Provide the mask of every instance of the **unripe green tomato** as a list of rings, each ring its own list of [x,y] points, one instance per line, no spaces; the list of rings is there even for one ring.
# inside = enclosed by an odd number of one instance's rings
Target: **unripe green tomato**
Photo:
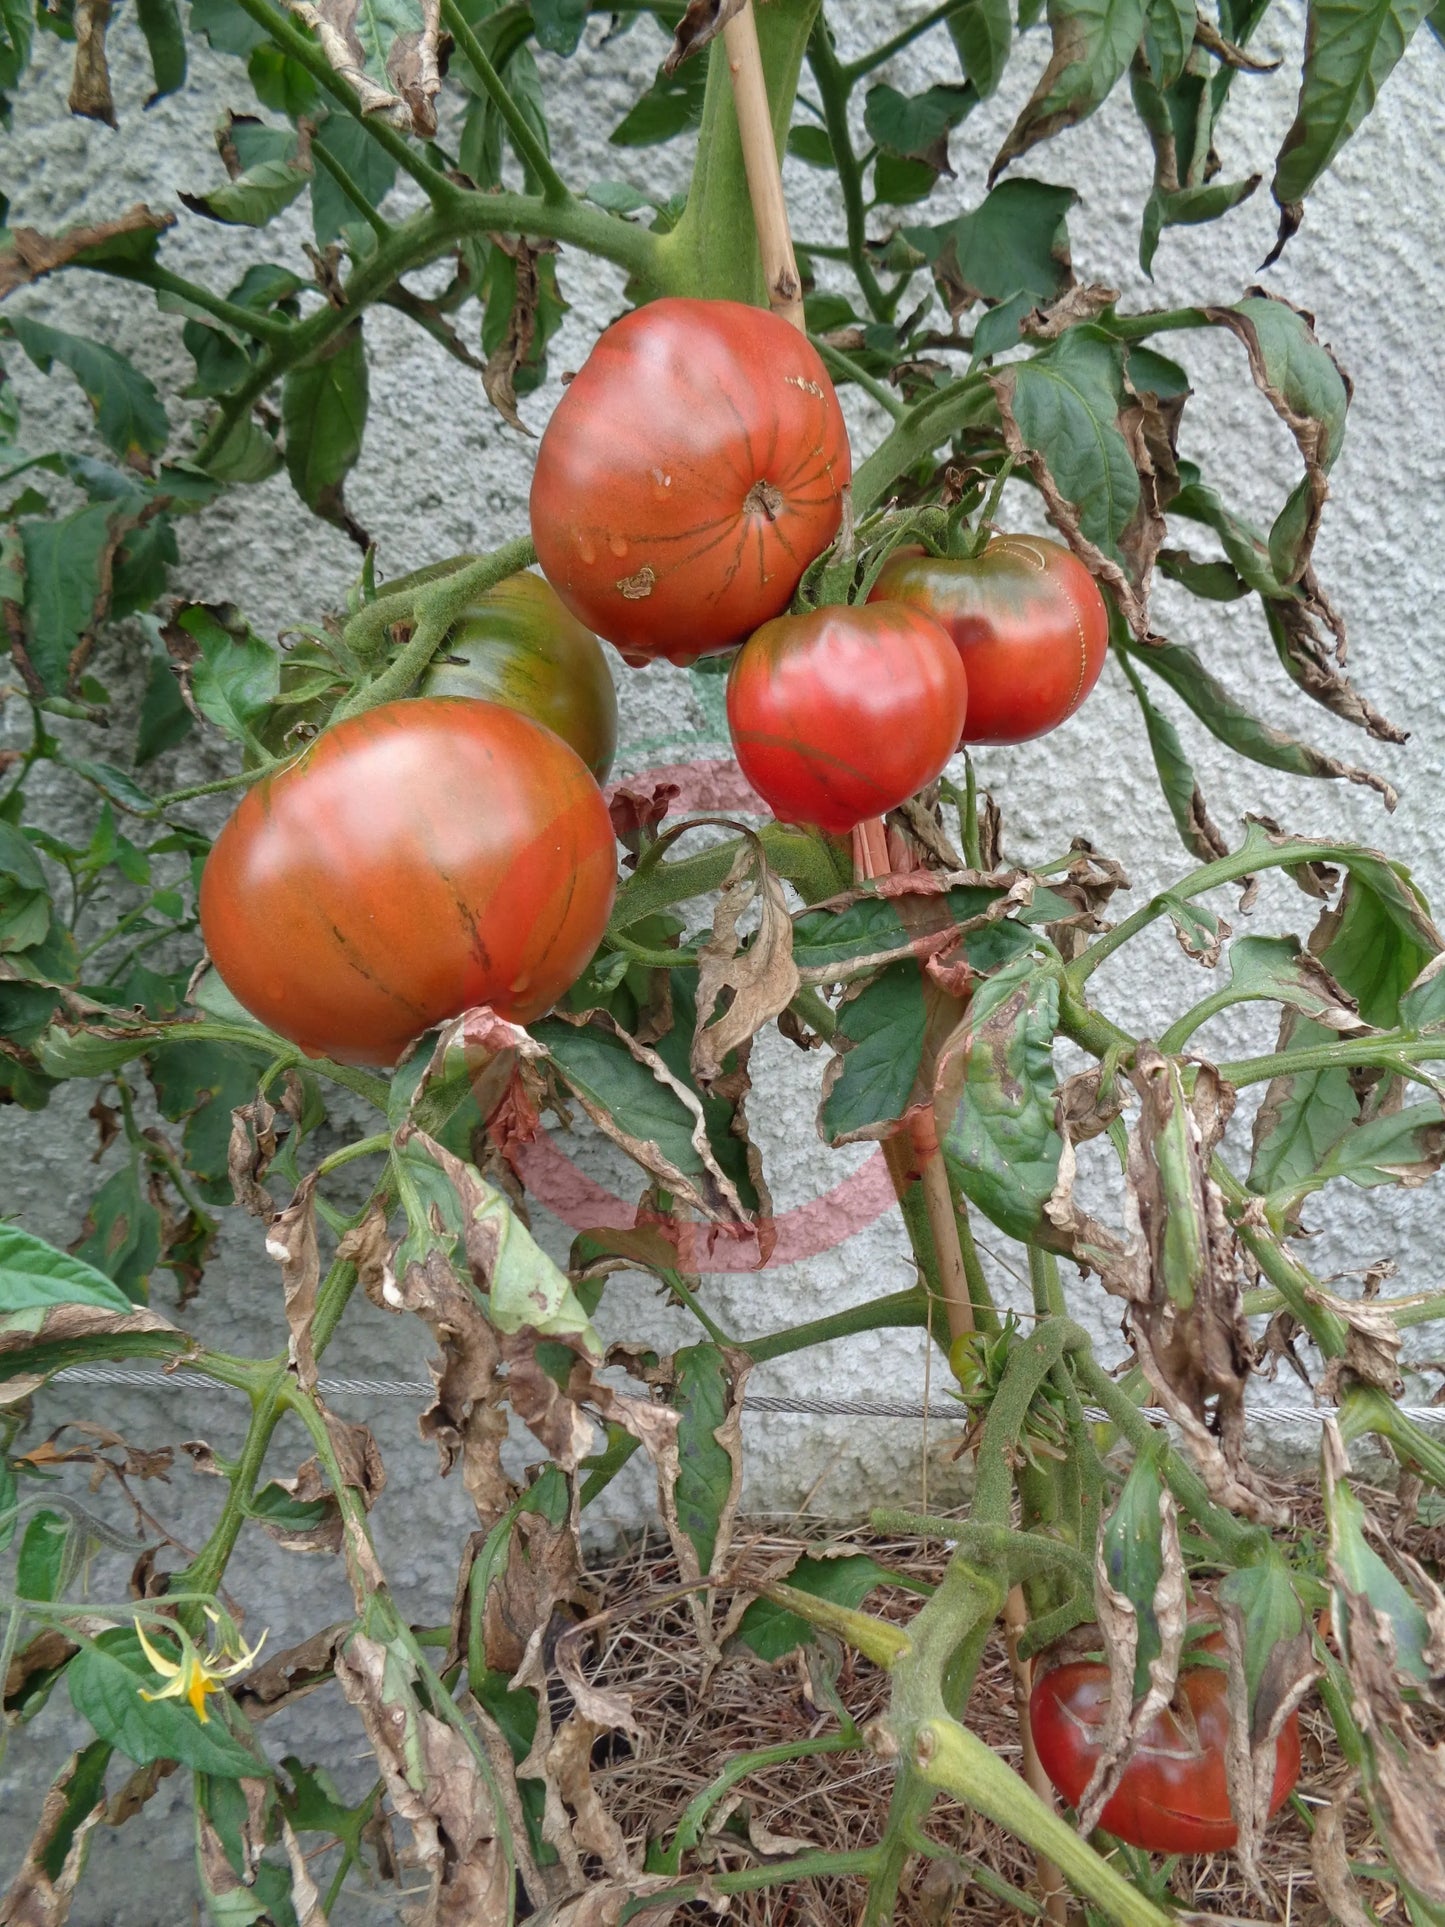
[[[551,587],[540,575],[521,571],[476,597],[448,634],[418,692],[424,696],[457,696],[498,702],[548,726],[577,752],[600,783],[606,780],[614,758],[617,736],[617,701],[609,666],[598,638],[567,610]],[[402,584],[384,584],[380,592],[386,596]]]

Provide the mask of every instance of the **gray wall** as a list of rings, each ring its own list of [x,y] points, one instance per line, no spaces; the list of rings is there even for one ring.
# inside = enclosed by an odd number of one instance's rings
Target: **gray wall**
[[[1441,756],[1438,584],[1445,419],[1437,315],[1441,165],[1435,133],[1442,50],[1423,32],[1267,285],[1317,313],[1321,332],[1356,379],[1355,401],[1317,561],[1352,626],[1352,671],[1377,704],[1414,734],[1404,750],[1366,744],[1322,711],[1303,716],[1252,607],[1198,605],[1160,585],[1157,625],[1200,646],[1212,668],[1269,716],[1292,721],[1328,750],[1383,770],[1401,790],[1393,821],[1370,793],[1291,780],[1234,762],[1180,717],[1214,814],[1228,832],[1246,810],[1387,845],[1436,899],[1445,898],[1445,852],[1438,829]],[[464,548],[487,548],[523,527],[533,449],[490,413],[477,383],[398,317],[379,310],[366,323],[374,351],[368,443],[347,495],[390,575]],[[174,210],[176,192],[217,178],[209,132],[224,105],[250,105],[240,65],[196,52],[185,93],[142,112],[150,81],[127,20],[113,36],[119,133],[66,116],[64,58],[47,37],[0,150],[12,221],[46,229],[112,214],[136,199]],[[1061,852],[1076,831],[1126,861],[1138,899],[1188,866],[1167,828],[1129,693],[1112,664],[1086,710],[1045,743],[979,754],[980,773],[1002,799],[1009,851],[1032,861]],[[1138,271],[1135,236],[1148,150],[1122,91],[1094,120],[1032,156],[1022,170],[1079,184],[1084,198],[1069,222],[1079,276],[1120,287],[1125,308],[1239,298],[1274,236],[1266,192],[1220,225],[1166,233],[1151,284]],[[341,598],[356,561],[345,538],[305,517],[282,478],[226,501],[185,526],[178,590],[239,603],[264,633],[317,617]],[[878,1492],[917,1493],[923,1440],[918,1423],[757,1416],[746,1424],[751,1508],[855,1515]],[[459,1484],[439,1485],[409,1402],[337,1398],[340,1409],[374,1424],[391,1476],[377,1519],[384,1562],[406,1610],[419,1621],[444,1615],[468,1509]],[[1281,425],[1241,382],[1242,351],[1225,336],[1175,337],[1197,387],[1182,447],[1239,509],[1266,526],[1294,479],[1296,455]],[[649,24],[545,77],[560,84],[554,141],[565,176],[683,183],[683,147],[627,154],[605,142],[663,45]],[[807,1317],[910,1282],[908,1250],[892,1215],[808,1263],[707,1286],[717,1317],[740,1334]],[[74,1239],[96,1175],[86,1162],[88,1091],[63,1089],[45,1114],[0,1116],[5,1211],[62,1245]],[[191,1919],[184,1790],[171,1781],[154,1803],[163,1825],[103,1839],[75,1919],[119,1927]],[[1436,1285],[1442,1210],[1434,1187],[1421,1194],[1336,1192],[1315,1205],[1313,1259],[1326,1272],[1394,1256],[1410,1289]],[[861,1154],[827,1154],[814,1134],[817,1067],[776,1041],[761,1048],[754,1116],[780,1210],[827,1191]],[[188,377],[178,326],[140,293],[76,275],[20,295],[24,312],[110,340],[171,391]],[[255,1221],[233,1223],[187,1321],[212,1344],[262,1354],[283,1340],[277,1280]],[[241,1413],[223,1390],[184,1403],[173,1391],[55,1386],[37,1401],[36,1437],[70,1416],[101,1421],[150,1446],[200,1431],[220,1447],[236,1441]],[[856,1339],[756,1373],[755,1391],[920,1399],[927,1348],[917,1333]],[[280,1556],[260,1534],[246,1540],[231,1579],[252,1633],[267,1624],[277,1648],[346,1609],[341,1577],[325,1563]],[[619,666],[625,771],[726,748],[688,677],[665,666],[636,674]],[[63,1701],[14,1741],[0,1774],[0,1881],[19,1855],[50,1770],[73,1740]],[[1099,984],[1107,1006],[1139,1032],[1156,1032],[1207,987],[1163,935]],[[983,170],[1045,56],[1031,35],[1002,89],[954,138],[959,181],[930,203],[929,219],[978,199]],[[424,1377],[424,1332],[360,1306],[337,1337],[326,1368],[339,1376]],[[1268,169],[1293,107],[1289,83],[1240,77],[1226,128],[1228,173]],[[578,365],[597,329],[624,305],[617,274],[563,253],[560,276],[573,309],[552,359],[554,373]],[[182,213],[166,259],[221,287],[255,242]],[[669,1345],[695,1335],[637,1279],[610,1287],[605,1328]],[[202,1538],[219,1490],[181,1464],[148,1500],[183,1541]],[[86,408],[64,376],[45,382],[13,351],[5,357],[34,419],[89,437]],[[294,1714],[285,1745],[358,1773],[337,1708],[316,1697]],[[817,174],[790,162],[786,179],[800,236],[836,232]],[[896,9],[873,0],[838,10],[845,52],[887,33]],[[1201,1038],[1224,1055],[1268,1045],[1273,1020],[1254,1012]],[[882,76],[908,90],[949,75],[937,36]],[[1272,887],[1246,928],[1307,927],[1304,899]],[[300,266],[306,219],[294,208],[266,234],[265,256]],[[1275,11],[1260,46],[1297,64],[1302,19],[1292,3]],[[621,1524],[647,1515],[642,1478],[620,1480],[601,1508]],[[181,782],[225,767],[219,749],[190,747],[162,773]],[[114,684],[133,672],[135,638],[118,638],[105,659]],[[124,1561],[91,1576],[96,1598],[122,1596]],[[870,405],[848,404],[861,447],[880,432]],[[935,1424],[932,1493],[947,1496],[957,1475],[939,1455]],[[626,1184],[602,1147],[582,1142],[580,1160]],[[357,1900],[342,1921],[390,1918],[387,1905]],[[1118,1320],[1089,1297],[1080,1309],[1105,1332]],[[521,407],[540,428],[556,386]],[[1018,1292],[1006,1266],[992,1265],[1005,1295]],[[540,1228],[560,1256],[567,1234]]]

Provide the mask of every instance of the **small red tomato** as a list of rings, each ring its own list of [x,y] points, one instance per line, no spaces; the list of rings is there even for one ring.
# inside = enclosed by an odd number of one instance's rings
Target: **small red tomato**
[[[307,1051],[354,1063],[390,1065],[420,1033],[470,1007],[485,1003],[513,1022],[527,1023],[551,1007],[584,970],[604,932],[615,889],[615,840],[601,791],[578,755],[550,729],[499,703],[459,698],[420,698],[378,706],[324,730],[292,765],[256,783],[224,826],[207,860],[200,891],[201,932],[219,974],[247,1011]]]
[[[732,302],[668,297],[627,314],[604,332],[555,409],[540,442],[530,498],[531,529],[542,570],[570,610],[636,665],[661,657],[681,664],[734,645],[787,606],[805,569],[836,535],[851,467],[846,428],[828,373],[806,337],[770,311]]]
[[[865,606],[837,606],[775,620],[759,628],[739,652],[728,678],[727,707],[733,744],[741,770],[777,817],[842,834],[864,820],[894,808],[939,774],[957,747],[967,708],[968,686],[958,653],[939,624],[902,604],[872,603]]]
[[[931,556],[915,548],[900,549],[884,565],[869,599],[905,602],[926,612],[949,632],[962,657],[968,675],[969,707],[965,737],[969,744],[1013,745],[1048,732],[1072,715],[1096,685],[1107,652],[1108,616],[1103,597],[1089,572],[1066,547],[1041,537],[1012,535],[995,537],[978,557],[958,560]]]
[[[1180,1672],[1174,1705],[1157,1714],[1125,1769],[1120,1784],[1102,1811],[1100,1826],[1120,1840],[1158,1853],[1190,1853],[1227,1849],[1236,1843],[1238,1830],[1229,1799],[1224,1755],[1230,1730],[1226,1672],[1218,1667],[1185,1664]],[[1111,1700],[1108,1667],[1102,1660],[1071,1661],[1040,1673],[1030,1699],[1030,1724],[1040,1762],[1064,1800],[1077,1806],[1101,1751],[1100,1740]],[[1292,1714],[1279,1734],[1269,1813],[1276,1812],[1296,1785],[1302,1760],[1298,1714]],[[1222,1651],[1222,1636],[1215,1635],[1201,1643],[1206,1651]]]

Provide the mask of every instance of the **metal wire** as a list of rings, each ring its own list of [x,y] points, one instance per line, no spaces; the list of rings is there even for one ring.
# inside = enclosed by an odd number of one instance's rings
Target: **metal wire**
[[[921,1421],[947,1419],[959,1410],[950,1399],[931,1404],[884,1400],[841,1400],[803,1394],[784,1397],[747,1393],[744,1411],[786,1416],[833,1416]],[[176,1386],[213,1388],[216,1382],[195,1372],[102,1365],[66,1367],[54,1375],[56,1380],[82,1384],[108,1384],[155,1390]],[[431,1399],[436,1388],[429,1382],[386,1379],[327,1377],[319,1380],[319,1389],[327,1397]],[[1250,1415],[1258,1420],[1319,1425],[1330,1408],[1283,1404]],[[1445,1424],[1445,1406],[1403,1406],[1399,1409],[1408,1417],[1423,1424]],[[1106,1412],[1086,1407],[1085,1416],[1095,1422],[1107,1421]],[[1144,1412],[1153,1423],[1164,1424],[1163,1414]]]

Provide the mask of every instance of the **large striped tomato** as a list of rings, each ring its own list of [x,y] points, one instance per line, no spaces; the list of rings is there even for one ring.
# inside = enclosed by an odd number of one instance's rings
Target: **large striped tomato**
[[[220,976],[253,1016],[309,1051],[352,1063],[391,1064],[419,1033],[473,1005],[486,1004],[522,1024],[546,1011],[580,975],[603,935],[615,890],[615,842],[602,793],[576,753],[545,726],[494,702],[420,697],[363,712],[326,729],[291,765],[254,786],[225,825],[206,864],[200,894],[201,931]]]
[[[1107,651],[1108,619],[1103,597],[1087,569],[1062,544],[1031,536],[996,536],[976,558],[958,560],[930,556],[915,548],[900,549],[884,565],[869,599],[906,602],[930,615],[951,633],[968,674],[969,708],[965,739],[970,744],[1013,744],[1047,733],[1072,715],[1097,683]]]
[[[775,620],[758,629],[739,653],[728,676],[727,707],[733,743],[740,769],[777,817],[841,833],[900,804],[939,774],[957,747],[969,697],[959,654],[937,622],[902,604],[871,603],[865,606],[837,606]]]
[[[1159,1853],[1219,1851],[1235,1845],[1239,1831],[1230,1803],[1225,1762],[1231,1719],[1227,1699],[1227,1675],[1221,1666],[1186,1663],[1180,1670],[1174,1704],[1157,1714],[1125,1768],[1120,1783],[1102,1811],[1100,1826],[1120,1840]],[[1075,1806],[1083,1795],[1099,1756],[1111,1696],[1108,1666],[1102,1659],[1077,1660],[1050,1667],[1045,1655],[1030,1698],[1030,1726],[1040,1762],[1063,1798]],[[1278,1737],[1269,1812],[1275,1813],[1293,1789],[1301,1768],[1301,1744],[1298,1714],[1289,1715]],[[1205,1652],[1222,1652],[1222,1635],[1213,1634],[1200,1643]]]
[[[448,633],[421,686],[421,694],[462,696],[496,701],[546,724],[577,751],[599,782],[606,781],[617,746],[617,699],[611,672],[597,637],[567,610],[551,587],[537,574],[522,571],[476,597]]]
[[[660,657],[682,664],[735,644],[787,606],[804,571],[836,534],[851,470],[846,428],[827,371],[806,338],[771,312],[732,302],[668,297],[628,314],[605,331],[555,409],[540,443],[530,499],[532,533],[543,572],[573,612],[635,665]]]

